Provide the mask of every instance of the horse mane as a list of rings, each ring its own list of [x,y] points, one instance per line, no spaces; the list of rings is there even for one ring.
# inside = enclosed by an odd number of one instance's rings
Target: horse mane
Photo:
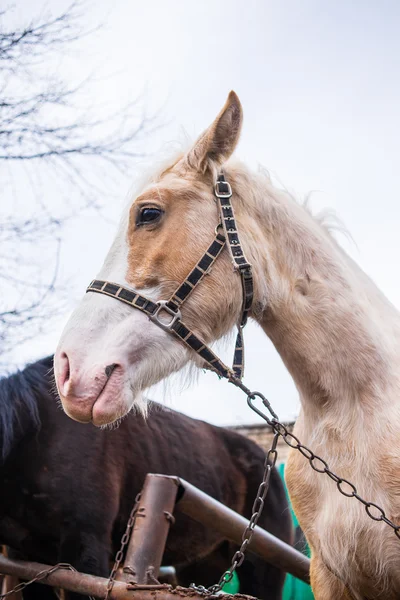
[[[15,442],[15,437],[24,433],[24,424],[28,420],[32,428],[37,429],[41,426],[37,401],[38,396],[48,396],[51,389],[51,374],[53,367],[53,357],[51,356],[28,365],[23,369],[9,376],[1,377],[0,382],[0,456],[3,461],[7,458]]]
[[[242,177],[249,171],[255,177],[255,181],[260,181],[259,185],[265,184],[268,192],[269,196],[277,201],[287,201],[303,209],[322,230],[338,245],[337,233],[341,234],[350,241],[354,243],[352,236],[342,220],[332,208],[324,208],[316,213],[311,205],[312,198],[319,190],[309,191],[304,197],[300,197],[295,192],[285,186],[284,182],[275,176],[273,178],[267,168],[261,165],[258,166],[258,170],[248,170],[244,163],[236,159],[232,159],[229,163],[233,166],[233,170],[239,173]],[[264,202],[263,194],[258,200],[258,202]],[[249,187],[255,183],[246,182]]]

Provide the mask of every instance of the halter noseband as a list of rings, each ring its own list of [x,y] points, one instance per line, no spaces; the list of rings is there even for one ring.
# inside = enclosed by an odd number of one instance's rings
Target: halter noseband
[[[199,355],[206,362],[206,368],[214,371],[220,376],[231,380],[242,379],[244,370],[244,352],[242,331],[246,323],[253,299],[253,283],[252,268],[245,258],[240,242],[233,209],[231,202],[232,191],[222,172],[216,180],[214,191],[219,207],[220,220],[216,228],[216,234],[213,241],[199,261],[169,299],[155,302],[129,289],[118,284],[100,280],[93,280],[85,291],[104,294],[117,299],[143,312],[156,324],[164,330],[174,335],[188,347]],[[239,321],[232,369],[226,366],[201,339],[197,336],[182,322],[180,308],[184,302],[209,271],[216,260],[221,253],[227,244],[235,270],[239,273],[241,278],[243,294],[243,301],[240,321]],[[165,319],[165,313],[172,318],[166,322],[160,318],[162,314]]]

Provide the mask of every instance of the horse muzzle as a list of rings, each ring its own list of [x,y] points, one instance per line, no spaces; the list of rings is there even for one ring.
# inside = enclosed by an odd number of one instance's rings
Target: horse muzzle
[[[123,398],[124,378],[124,368],[116,362],[92,366],[89,371],[74,358],[63,351],[56,354],[54,361],[55,378],[63,409],[70,418],[82,423],[92,423],[97,426],[102,426],[117,420],[127,412]]]

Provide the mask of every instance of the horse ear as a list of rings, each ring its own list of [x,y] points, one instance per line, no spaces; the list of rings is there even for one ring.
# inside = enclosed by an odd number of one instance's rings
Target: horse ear
[[[231,91],[223,108],[212,124],[198,139],[184,159],[188,166],[203,173],[213,164],[218,167],[224,163],[232,154],[239,140],[243,117],[242,107],[239,99],[235,92]]]

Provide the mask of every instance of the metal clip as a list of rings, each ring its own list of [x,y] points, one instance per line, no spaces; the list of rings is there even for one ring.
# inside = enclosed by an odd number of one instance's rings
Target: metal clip
[[[272,408],[269,402],[264,395],[259,392],[255,391],[249,394],[247,398],[247,403],[249,407],[261,417],[271,426],[273,425],[274,421],[278,421],[278,417]],[[262,403],[268,410],[273,418],[271,419],[264,413],[253,404],[256,399],[257,398],[261,399]]]

